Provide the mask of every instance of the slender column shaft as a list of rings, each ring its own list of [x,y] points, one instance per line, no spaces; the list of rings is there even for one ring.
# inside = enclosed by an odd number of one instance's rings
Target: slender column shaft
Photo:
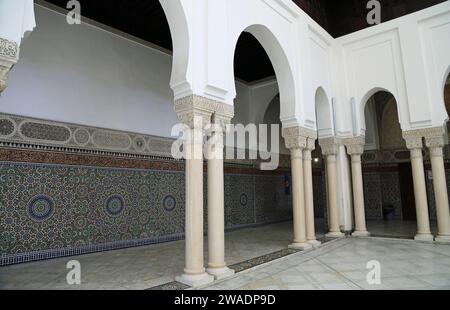
[[[369,235],[367,231],[366,225],[365,212],[364,195],[363,180],[361,162],[361,154],[351,154],[352,168],[352,173],[353,195],[354,202],[355,222],[355,231],[353,235],[358,236],[365,236]]]
[[[293,201],[293,213],[294,235],[294,243],[289,247],[294,248],[304,249],[312,247],[307,243],[306,234],[306,222],[305,211],[303,173],[303,169],[302,148],[295,148],[291,150],[292,179]]]
[[[330,224],[330,233],[336,233],[341,234],[339,223],[339,214],[337,196],[337,189],[336,178],[337,174],[336,161],[336,154],[330,154],[326,156],[327,166],[327,177],[328,193],[328,197]]]
[[[319,245],[321,243],[316,240],[315,226],[314,207],[314,203],[312,175],[312,155],[310,149],[305,149],[303,155],[304,177],[304,192],[305,200],[306,222],[306,238],[309,243],[315,246]]]
[[[441,241],[450,242],[450,216],[448,194],[447,186],[446,181],[445,168],[443,158],[443,152],[442,147],[431,147],[430,150],[432,169],[433,177],[433,181],[434,191],[436,203],[436,208],[438,224],[438,236],[435,241]]]
[[[217,279],[225,278],[234,274],[233,270],[227,268],[225,260],[225,242],[224,219],[224,175],[223,152],[224,147],[223,142],[223,132],[217,127],[212,133],[208,147],[208,252],[208,267],[207,272],[212,275]]]
[[[186,170],[186,221],[185,225],[186,261],[185,273],[189,275],[203,274],[205,271],[204,265],[203,246],[203,161],[202,157],[203,147],[201,138],[201,133],[196,129],[190,129],[189,136],[189,140],[186,144],[187,149]]]
[[[415,199],[417,220],[418,230],[416,240],[423,241],[432,241],[433,237],[431,234],[430,227],[426,189],[424,169],[423,160],[422,148],[415,148],[411,150],[411,160],[412,168]]]
[[[185,140],[183,144],[185,152],[185,249],[185,265],[184,274],[175,278],[177,281],[193,287],[198,287],[210,283],[214,281],[214,277],[205,272],[204,264],[203,201],[203,131],[205,124],[209,123],[211,115],[203,109],[198,108],[194,105],[200,105],[201,101],[194,97],[186,97],[175,102],[175,109],[179,118],[186,126],[184,130],[184,136]]]
[[[225,249],[224,240],[224,185],[223,160],[216,157],[213,150],[212,152],[214,158],[208,159],[208,237],[209,261],[208,266],[214,268],[222,268],[226,266],[224,258],[224,247]],[[216,144],[214,147],[223,151],[223,145]],[[212,134],[217,136],[217,133]]]

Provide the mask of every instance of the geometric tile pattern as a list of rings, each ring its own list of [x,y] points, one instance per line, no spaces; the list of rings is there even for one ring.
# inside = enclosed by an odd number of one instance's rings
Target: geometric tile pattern
[[[185,181],[184,172],[141,169],[126,169],[103,167],[91,167],[68,165],[0,162],[0,257],[4,258],[1,264],[7,264],[114,249],[116,244],[118,248],[175,240],[183,237],[185,221],[184,210]],[[238,227],[278,221],[293,218],[290,206],[291,197],[284,194],[284,176],[262,176],[225,174],[225,222],[228,229]],[[260,196],[255,202],[254,194],[256,188],[262,188]],[[8,255],[18,259],[4,259]],[[207,208],[205,203],[205,218]]]
[[[399,174],[396,172],[381,172],[380,175],[381,186],[382,198],[382,206],[387,204],[393,206],[395,211],[395,219],[402,219],[402,205],[400,187],[400,183]]]
[[[379,173],[364,173],[363,177],[364,193],[365,207],[366,219],[382,219],[382,201],[381,182]]]

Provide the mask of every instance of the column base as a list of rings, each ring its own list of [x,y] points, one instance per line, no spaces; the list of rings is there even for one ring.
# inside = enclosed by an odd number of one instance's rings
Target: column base
[[[341,238],[346,237],[344,236],[346,235],[341,232],[330,232],[325,235],[326,238]]]
[[[435,238],[435,242],[439,244],[450,244],[450,235],[439,235]]]
[[[369,237],[370,235],[371,234],[367,231],[356,231],[352,233],[351,236],[354,237]]]
[[[214,282],[214,277],[205,272],[206,273],[191,275],[193,274],[184,274],[180,276],[176,277],[176,281],[184,284],[194,288],[206,285],[211,283]]]
[[[306,242],[299,243],[295,243],[295,242],[287,247],[290,249],[299,250],[307,250],[312,248],[312,245]]]
[[[431,234],[417,234],[414,239],[416,241],[421,242],[425,242],[429,243],[430,242],[434,242],[434,236]]]
[[[231,277],[232,276],[235,274],[235,271],[227,267],[224,267],[220,268],[208,268],[206,269],[207,273],[213,276],[216,280],[220,280]]]
[[[319,247],[322,243],[320,241],[313,239],[315,240],[308,240],[307,242],[314,248],[315,248]]]

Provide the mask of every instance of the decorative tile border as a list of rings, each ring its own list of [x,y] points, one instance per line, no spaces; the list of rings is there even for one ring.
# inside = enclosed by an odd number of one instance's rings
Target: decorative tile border
[[[77,247],[66,248],[32,252],[20,254],[6,255],[0,256],[0,267],[10,265],[26,263],[36,261],[52,259],[72,256],[76,256],[100,252],[130,248],[150,245],[169,242],[178,241],[184,239],[184,234],[175,234],[173,235],[137,240],[121,241]]]
[[[174,281],[172,282],[170,282],[157,286],[147,289],[149,291],[172,291],[185,290],[191,287],[176,281]]]
[[[249,269],[281,258],[290,255],[300,252],[300,250],[288,249],[284,249],[279,251],[278,251],[264,255],[262,256],[247,260],[246,261],[229,266],[229,268],[233,269],[236,273],[238,273]]]

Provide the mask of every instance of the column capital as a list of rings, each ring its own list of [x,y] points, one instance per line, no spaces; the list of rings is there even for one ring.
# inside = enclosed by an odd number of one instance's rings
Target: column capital
[[[309,142],[310,139],[316,139],[316,135],[315,131],[298,126],[294,127],[283,128],[282,133],[286,144],[286,148],[291,149],[302,149],[302,150],[306,148],[310,145]]]
[[[18,43],[1,38],[0,39],[0,94],[7,86],[7,82],[10,71],[13,65],[17,63],[19,55],[19,47]]]
[[[403,131],[402,135],[404,140],[405,140],[407,148],[410,150],[415,150],[419,149],[422,150],[423,146],[423,132],[420,130],[413,130],[411,131]]]
[[[212,117],[214,115],[216,120],[222,125],[227,122],[229,122],[234,115],[234,107],[228,104],[207,98],[195,95],[185,97],[175,100],[175,111],[180,121],[192,128],[203,127],[211,123]]]
[[[357,137],[347,138],[343,140],[343,142],[347,149],[347,153],[350,155],[361,155],[364,153],[365,141],[365,136],[359,136]]]
[[[342,145],[342,141],[340,138],[336,137],[328,137],[330,138],[319,139],[319,144],[321,147],[323,155],[328,156],[337,155],[339,151],[339,146]]]
[[[437,127],[428,129],[424,135],[425,139],[426,146],[431,149],[434,148],[438,148],[442,149],[444,146],[448,144],[448,136],[447,129],[444,125],[443,127]]]
[[[423,149],[423,138],[425,138],[425,142],[427,147],[432,148],[440,147],[441,148],[447,144],[448,144],[448,137],[447,130],[445,126],[438,127],[434,127],[418,129],[403,132],[403,138],[405,139],[408,149]]]

